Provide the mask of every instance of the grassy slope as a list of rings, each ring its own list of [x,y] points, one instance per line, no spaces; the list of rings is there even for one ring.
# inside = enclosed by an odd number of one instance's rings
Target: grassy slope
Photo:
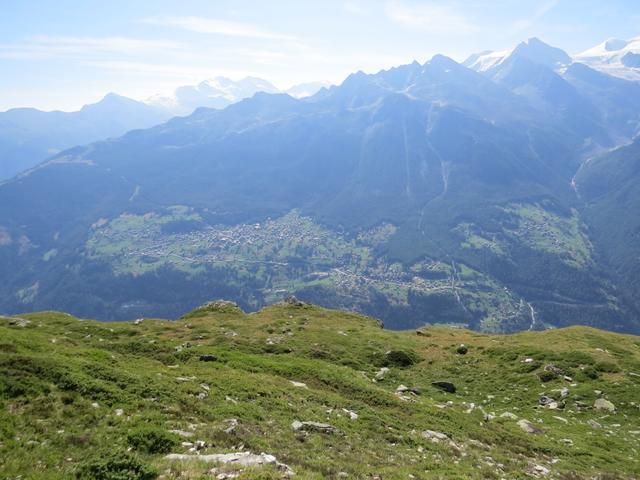
[[[0,317],[0,478],[56,479],[73,477],[80,466],[107,453],[124,451],[134,445],[131,433],[152,430],[162,437],[170,429],[194,430],[191,441],[202,440],[209,445],[203,453],[233,452],[237,449],[271,453],[294,470],[297,478],[336,478],[343,471],[351,478],[525,478],[532,464],[550,468],[549,478],[593,478],[601,473],[613,474],[610,478],[639,477],[640,383],[640,364],[640,339],[582,327],[498,337],[461,330],[429,327],[422,334],[381,330],[375,321],[358,315],[307,306],[275,305],[250,316],[229,308],[196,311],[179,321],[144,320],[141,324],[82,321],[64,314],[48,312],[21,316],[31,322],[25,326],[15,325],[15,320]],[[202,478],[213,465],[169,463],[161,453],[136,452],[132,453],[166,478]],[[416,353],[420,361],[407,369],[392,365],[383,381],[372,381],[390,349]],[[563,386],[570,390],[564,411],[538,408],[538,397],[542,392],[556,396]],[[334,434],[293,432],[293,420],[328,422],[339,430]],[[555,363],[573,377],[573,383],[560,378],[542,384],[537,375],[547,363]],[[592,405],[597,396],[595,389],[617,406],[616,414],[575,407],[576,399]],[[544,433],[523,433],[514,420],[498,417],[508,411],[537,425]],[[271,468],[244,471],[241,478],[279,478],[282,474]],[[455,444],[434,443],[420,435],[426,429],[447,433]],[[399,384],[419,387],[422,393],[403,400],[393,392]],[[443,393],[430,385],[433,380],[450,380],[459,388],[456,394]],[[201,354],[216,354],[216,362],[199,362]],[[463,342],[470,348],[467,355],[456,354],[456,347]],[[179,438],[167,437],[178,442],[170,451],[186,452]],[[231,418],[239,420],[234,432],[225,432]],[[498,416],[487,421],[480,407]],[[603,428],[595,429],[586,421],[595,419]],[[294,386],[290,381],[307,383],[307,388]],[[354,421],[344,409],[358,412]],[[526,356],[535,359],[531,364],[521,362]]]

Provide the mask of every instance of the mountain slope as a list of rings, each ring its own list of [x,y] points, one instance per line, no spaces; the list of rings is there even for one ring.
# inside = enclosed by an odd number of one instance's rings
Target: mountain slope
[[[380,317],[393,328],[406,328],[424,323],[455,323],[489,331],[509,331],[579,323],[621,330],[635,330],[639,327],[593,254],[594,247],[576,207],[580,205],[570,185],[585,140],[567,126],[560,115],[553,117],[529,104],[526,98],[447,58],[438,55],[424,65],[416,63],[369,75],[358,72],[341,84],[300,101],[286,95],[260,94],[221,110],[202,109],[152,129],[132,132],[121,138],[67,151],[27,174],[0,187],[1,272],[8,280],[0,287],[4,311],[53,308],[109,319],[178,315],[185,305],[198,305],[213,293],[238,300],[244,308],[255,309],[293,293],[326,306],[349,308]]]
[[[98,103],[84,106],[81,110],[74,112],[63,112],[59,111],[45,112],[28,108],[13,109],[0,113],[0,180],[7,179],[31,167],[62,150],[75,146],[107,138],[120,136],[132,129],[149,127],[166,121],[170,116],[150,106],[115,94],[108,94]]]
[[[584,209],[586,218],[590,224],[593,234],[601,248],[601,253],[611,266],[614,273],[626,287],[626,292],[636,308],[636,316],[640,310],[640,285],[637,274],[640,263],[640,258],[637,254],[637,247],[640,236],[640,222],[635,214],[626,215],[621,219],[621,212],[637,212],[640,207],[640,138],[635,142],[593,159],[586,163],[577,174],[575,179],[576,189],[585,203]]]
[[[213,302],[173,322],[153,320],[108,325],[51,312],[0,319],[0,447],[3,474],[37,479],[100,478],[125,474],[128,479],[181,478],[236,474],[243,479],[281,478],[291,471],[301,479],[338,478],[519,478],[636,478],[640,473],[636,459],[640,357],[638,338],[578,328],[504,336],[487,336],[459,329],[432,328],[404,333],[384,331],[376,321],[355,314],[332,311],[292,301],[246,315],[227,302]],[[203,462],[206,454],[271,454],[283,465],[249,466]],[[177,461],[165,458],[168,453],[198,455],[192,460]]]

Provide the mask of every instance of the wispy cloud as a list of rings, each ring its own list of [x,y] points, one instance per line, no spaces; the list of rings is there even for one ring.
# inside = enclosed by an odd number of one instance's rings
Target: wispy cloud
[[[170,17],[153,17],[142,19],[142,22],[148,24],[182,29],[194,32],[235,37],[240,37],[273,40],[296,40],[293,36],[267,30],[258,27],[250,24],[238,22],[204,17],[184,16],[174,16]]]
[[[529,17],[517,20],[509,28],[509,32],[512,34],[517,34],[529,29],[537,23],[549,12],[559,4],[559,0],[549,0],[542,3]]]
[[[62,58],[80,58],[119,54],[138,54],[159,53],[182,48],[182,44],[176,42],[143,40],[135,38],[121,37],[81,37],[51,36],[39,35],[20,43],[0,45],[0,58],[13,59],[39,59]]]
[[[439,34],[465,34],[475,32],[480,29],[452,6],[434,2],[406,3],[402,1],[393,1],[387,4],[386,12],[388,17],[395,22],[408,27]]]
[[[354,1],[346,1],[343,5],[344,10],[354,15],[363,15],[368,12],[367,11],[363,5]]]

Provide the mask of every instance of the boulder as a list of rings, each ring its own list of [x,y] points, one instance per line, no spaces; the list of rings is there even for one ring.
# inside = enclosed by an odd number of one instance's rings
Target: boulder
[[[594,404],[594,408],[597,410],[603,410],[614,413],[616,409],[615,405],[611,402],[603,398],[599,398],[595,400]]]
[[[273,465],[288,475],[292,475],[293,472],[288,465],[278,462],[275,456],[264,453],[258,455],[247,452],[237,452],[235,453],[199,455],[177,454],[170,454],[165,457],[167,460],[186,461],[194,461],[225,464],[228,463],[245,467],[254,467],[268,465]]]
[[[540,429],[530,422],[528,420],[522,419],[517,422],[518,426],[524,431],[527,433],[533,434],[537,434],[542,433],[542,430]]]
[[[308,303],[298,300],[295,296],[291,295],[287,297],[281,302],[284,305],[296,307],[303,307],[309,305]]]
[[[441,432],[439,432],[431,430],[426,430],[422,432],[422,436],[430,440],[434,443],[440,443],[438,442],[449,440],[449,436]]]
[[[338,430],[331,425],[312,421],[302,421],[294,420],[291,425],[291,426],[294,431],[312,431],[321,433],[330,434],[334,433]]]

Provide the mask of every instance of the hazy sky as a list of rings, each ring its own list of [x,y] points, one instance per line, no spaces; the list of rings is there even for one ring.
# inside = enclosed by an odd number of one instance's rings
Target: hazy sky
[[[72,109],[97,100],[110,91],[139,99],[219,75],[236,79],[248,75],[263,77],[281,88],[297,83],[316,80],[339,82],[350,73],[361,69],[370,72],[415,60],[423,62],[438,52],[460,61],[473,52],[509,48],[525,38],[536,36],[571,53],[577,53],[610,37],[629,38],[640,35],[640,0],[370,0],[125,0],[0,0],[0,111],[14,106],[31,106],[46,109]]]

